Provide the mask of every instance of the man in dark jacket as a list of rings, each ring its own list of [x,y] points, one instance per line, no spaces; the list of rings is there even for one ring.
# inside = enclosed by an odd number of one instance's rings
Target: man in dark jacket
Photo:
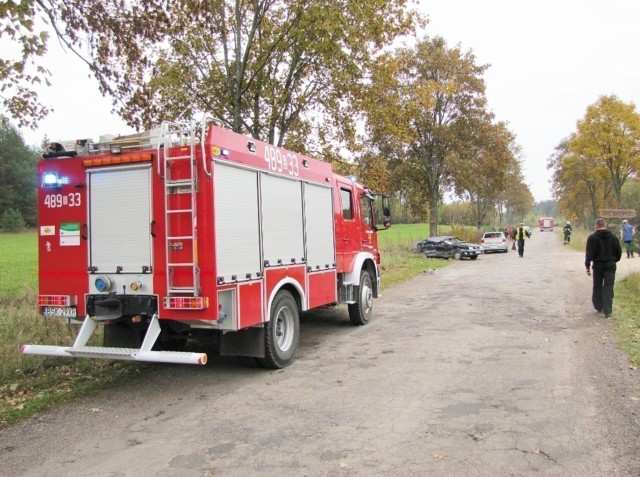
[[[595,232],[588,237],[586,245],[585,262],[587,276],[592,274],[591,269],[593,269],[593,279],[592,302],[595,309],[599,312],[603,312],[606,318],[610,318],[612,311],[612,306],[614,294],[614,285],[616,269],[616,263],[621,259],[622,253],[620,242],[616,236],[607,229],[606,221],[601,218],[597,218],[595,222]]]

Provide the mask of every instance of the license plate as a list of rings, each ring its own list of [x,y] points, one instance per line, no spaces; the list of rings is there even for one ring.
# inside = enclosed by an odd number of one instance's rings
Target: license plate
[[[74,307],[58,307],[46,306],[42,307],[41,316],[60,317],[77,317],[77,309]]]

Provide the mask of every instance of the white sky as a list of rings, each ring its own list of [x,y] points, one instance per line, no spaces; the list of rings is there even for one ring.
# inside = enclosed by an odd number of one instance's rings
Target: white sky
[[[584,117],[587,106],[596,102],[600,95],[616,94],[622,101],[640,104],[640,34],[637,29],[640,18],[640,0],[540,0],[532,1],[510,0],[421,0],[420,8],[431,19],[425,33],[444,37],[451,48],[459,44],[463,50],[473,50],[477,64],[491,64],[484,76],[489,107],[499,120],[507,122],[522,150],[524,176],[537,201],[551,199],[550,174],[546,167],[547,159],[561,140],[575,130],[576,121]],[[37,145],[46,134],[50,139],[98,138],[102,134],[121,134],[133,131],[111,113],[111,102],[99,94],[96,81],[89,77],[88,69],[70,54],[63,54],[55,39],[50,42],[49,67],[53,75],[53,86],[42,93],[41,100],[56,110],[35,131],[22,130],[28,144]]]

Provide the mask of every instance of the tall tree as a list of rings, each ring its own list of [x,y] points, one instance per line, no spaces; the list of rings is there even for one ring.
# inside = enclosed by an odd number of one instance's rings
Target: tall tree
[[[509,186],[509,172],[513,170],[519,170],[520,166],[516,158],[519,149],[515,143],[515,137],[502,122],[495,124],[490,121],[492,117],[488,116],[482,120],[468,122],[465,132],[461,130],[459,144],[454,159],[454,167],[456,171],[454,188],[457,195],[472,203],[476,226],[480,228],[489,212],[495,211],[501,195]]]
[[[286,135],[290,143],[327,152],[336,151],[325,146],[329,138],[345,142],[351,141],[355,133],[354,116],[351,112],[349,99],[363,79],[376,52],[389,46],[400,36],[411,32],[420,18],[410,6],[413,0],[366,0],[361,2],[326,0],[165,0],[104,1],[84,0],[34,0],[37,9],[45,13],[61,39],[87,63],[99,82],[101,91],[114,99],[114,110],[135,128],[149,128],[166,119],[184,122],[208,114],[227,127],[279,145],[283,145]],[[318,144],[310,144],[310,137],[319,138]]]
[[[373,143],[392,152],[390,159],[396,173],[400,172],[402,177],[397,182],[410,184],[414,188],[422,191],[426,199],[431,235],[437,234],[438,218],[437,210],[446,187],[454,181],[455,170],[449,158],[458,145],[457,131],[463,129],[465,124],[485,115],[484,82],[481,77],[487,67],[476,65],[474,55],[470,52],[463,52],[458,48],[449,48],[441,37],[420,40],[415,46],[382,55],[374,72],[370,88],[365,101],[367,113],[367,129]]]
[[[572,151],[570,145],[575,141],[576,135],[572,134],[569,138],[565,139],[556,147],[554,152],[548,161],[548,168],[552,170],[552,179],[554,196],[558,198],[558,203],[562,212],[568,216],[575,214],[584,218],[594,218],[598,216],[600,207],[612,206],[612,187],[607,170],[602,163],[595,158]]]
[[[37,153],[26,145],[18,130],[4,118],[0,118],[0,218],[8,211],[18,211],[29,226],[34,226],[36,222],[36,186],[35,181],[36,171]]]
[[[575,156],[594,161],[595,169],[602,167],[607,171],[615,201],[615,206],[621,206],[622,188],[628,179],[636,175],[640,169],[640,117],[632,103],[624,103],[615,96],[601,96],[596,103],[588,107],[584,119],[578,121],[576,134],[571,138],[568,144],[569,152]]]

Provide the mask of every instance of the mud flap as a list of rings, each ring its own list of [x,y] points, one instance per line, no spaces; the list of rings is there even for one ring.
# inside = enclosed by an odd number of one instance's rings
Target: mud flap
[[[220,335],[220,343],[219,354],[222,356],[244,356],[260,358],[265,358],[265,331],[264,327],[252,327],[234,332],[228,332]]]

